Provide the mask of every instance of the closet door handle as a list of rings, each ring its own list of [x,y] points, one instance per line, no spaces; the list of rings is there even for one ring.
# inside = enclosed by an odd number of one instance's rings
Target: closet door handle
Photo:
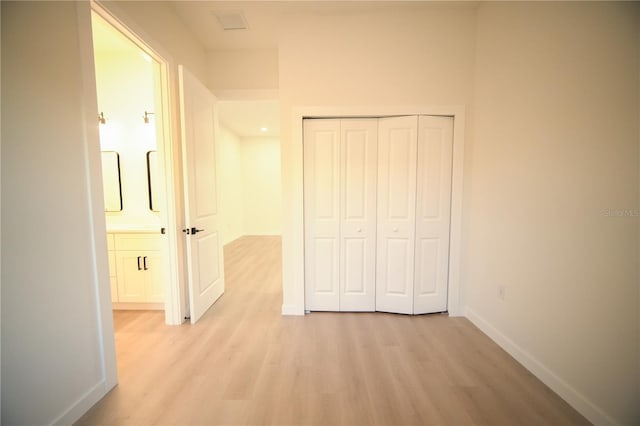
[[[357,228],[356,231],[357,233],[361,233],[362,231],[362,229],[361,228]]]
[[[143,258],[143,262],[144,270],[148,270],[147,263],[147,256],[144,256]]]
[[[137,264],[138,270],[142,270],[140,260],[141,260],[141,256],[138,256],[137,259]]]
[[[393,228],[393,232],[398,232],[398,228]]]

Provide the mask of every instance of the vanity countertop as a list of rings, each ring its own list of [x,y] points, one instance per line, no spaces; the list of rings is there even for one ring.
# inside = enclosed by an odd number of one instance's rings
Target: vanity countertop
[[[160,225],[113,225],[107,227],[107,233],[155,233],[160,234]]]

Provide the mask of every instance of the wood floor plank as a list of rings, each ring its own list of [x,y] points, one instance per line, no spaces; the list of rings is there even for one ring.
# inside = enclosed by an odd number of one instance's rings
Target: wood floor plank
[[[114,322],[120,384],[79,420],[78,425],[167,425],[455,425],[582,425],[588,422],[466,319],[437,315],[410,316],[380,313],[314,313],[301,317],[283,317],[280,312],[282,302],[280,239],[276,237],[243,237],[224,247],[226,292],[196,325],[166,326],[162,311],[114,311]]]

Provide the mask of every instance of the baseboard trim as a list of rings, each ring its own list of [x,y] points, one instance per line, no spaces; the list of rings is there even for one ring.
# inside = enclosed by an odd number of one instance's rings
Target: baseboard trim
[[[65,411],[52,422],[53,425],[70,425],[78,420],[96,403],[108,393],[106,382],[102,380],[92,387]]]
[[[616,421],[561,378],[529,353],[496,328],[488,321],[468,307],[464,309],[467,318],[483,332],[502,348],[519,362],[540,380],[555,392],[570,405],[594,424],[599,425],[618,425]]]
[[[298,306],[294,305],[284,305],[283,303],[282,308],[282,315],[289,316],[302,316],[306,313],[304,313],[304,309],[300,309]]]
[[[452,317],[466,317],[466,312],[464,307],[459,307],[455,309],[449,309],[448,312],[449,316]]]

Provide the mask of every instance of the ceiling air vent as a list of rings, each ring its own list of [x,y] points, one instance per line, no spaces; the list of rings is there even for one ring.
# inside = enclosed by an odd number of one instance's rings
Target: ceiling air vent
[[[213,12],[220,24],[223,30],[243,30],[248,28],[247,22],[242,12],[218,12],[220,13]]]

